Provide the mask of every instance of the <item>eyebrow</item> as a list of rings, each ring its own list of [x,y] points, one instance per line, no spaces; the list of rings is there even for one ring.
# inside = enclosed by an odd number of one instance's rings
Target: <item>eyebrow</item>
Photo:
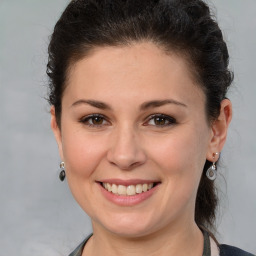
[[[71,107],[85,104],[98,108],[104,110],[111,110],[111,107],[108,105],[106,103],[94,100],[89,100],[81,99],[77,101],[72,104]]]
[[[167,104],[173,104],[184,107],[187,107],[187,105],[181,102],[171,99],[167,99],[165,100],[159,100],[149,101],[142,104],[140,108],[141,110],[145,110],[150,108],[159,107],[160,107]]]
[[[160,107],[167,104],[173,104],[184,107],[187,107],[187,105],[181,102],[171,99],[167,99],[165,100],[157,100],[149,101],[144,103],[140,106],[140,110],[145,110],[150,108],[159,107]],[[72,104],[71,107],[85,104],[97,108],[104,110],[112,110],[112,109],[109,105],[105,103],[100,101],[92,100],[80,99]]]

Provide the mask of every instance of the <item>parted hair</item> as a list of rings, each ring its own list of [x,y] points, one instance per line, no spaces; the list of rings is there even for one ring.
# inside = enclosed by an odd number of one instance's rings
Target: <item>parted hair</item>
[[[47,67],[47,72],[49,79],[49,103],[55,107],[57,122],[61,128],[61,103],[63,94],[67,85],[69,70],[74,63],[89,55],[94,48],[105,46],[124,46],[139,42],[148,41],[154,43],[166,52],[174,52],[184,57],[188,62],[195,80],[206,95],[206,114],[209,125],[219,117],[221,101],[226,97],[227,91],[233,79],[233,73],[228,69],[229,59],[228,50],[221,31],[208,5],[201,0],[74,0],[69,3],[56,24],[50,40],[48,51],[49,55]],[[217,192],[213,181],[209,180],[205,174],[212,163],[206,160],[197,194],[195,209],[195,220],[197,225],[213,229],[218,201]]]

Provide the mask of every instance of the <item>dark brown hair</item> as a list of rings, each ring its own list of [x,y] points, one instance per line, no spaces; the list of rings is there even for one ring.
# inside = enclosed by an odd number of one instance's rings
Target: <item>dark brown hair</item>
[[[226,96],[226,92],[232,81],[233,75],[228,68],[229,56],[226,44],[223,39],[222,33],[207,4],[201,0],[73,0],[66,8],[55,26],[49,46],[49,59],[47,67],[47,73],[49,77],[49,103],[55,107],[57,122],[60,128],[61,120],[61,102],[68,76],[68,71],[72,64],[88,55],[95,47],[128,45],[135,42],[150,41],[168,52],[175,52],[185,57],[192,65],[196,80],[206,95],[206,113],[209,123],[215,120],[219,115],[221,102]],[[210,181],[206,176],[202,175],[196,199],[195,214],[195,221],[199,226],[212,227],[215,219],[215,212],[218,200],[215,189],[214,182]],[[211,162],[206,160],[203,172],[203,175],[210,166]]]

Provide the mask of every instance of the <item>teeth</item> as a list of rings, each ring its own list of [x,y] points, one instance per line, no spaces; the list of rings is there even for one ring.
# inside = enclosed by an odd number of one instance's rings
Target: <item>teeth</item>
[[[136,186],[136,193],[139,193],[137,194],[142,193],[142,186],[143,185],[139,184],[137,185]]]
[[[117,192],[119,195],[126,195],[127,194],[126,191],[127,190],[125,186],[121,185],[118,185]]]
[[[149,183],[151,184],[148,184],[148,189],[154,188],[153,187],[153,183]]]
[[[107,190],[111,192],[112,188],[112,187],[108,182],[107,184]]]
[[[103,187],[108,191],[113,193],[113,194],[126,196],[130,196],[142,193],[147,191],[153,188],[153,183],[146,184],[128,185],[128,186],[112,184],[108,183],[103,183]]]
[[[108,191],[113,193],[116,194],[117,194],[118,189],[117,185],[113,184],[112,186],[109,184],[111,186],[111,190],[108,190]]]
[[[126,191],[127,195],[135,195],[136,194],[135,187],[134,185],[129,185],[131,186],[128,186]]]
[[[143,184],[142,188],[143,192],[146,192],[148,189],[148,185],[147,184]]]

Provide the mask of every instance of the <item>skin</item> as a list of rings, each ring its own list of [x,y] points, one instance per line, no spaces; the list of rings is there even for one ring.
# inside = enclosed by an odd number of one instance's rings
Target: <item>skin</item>
[[[72,194],[81,207],[92,219],[94,234],[85,247],[83,255],[153,255],[203,255],[203,236],[194,221],[195,197],[206,158],[212,162],[217,160],[218,156],[213,159],[215,152],[220,152],[224,146],[231,117],[231,104],[229,100],[222,100],[220,116],[215,122],[209,125],[205,112],[205,96],[201,88],[195,82],[186,61],[181,57],[174,54],[167,55],[153,43],[144,42],[122,47],[105,47],[95,49],[89,57],[83,59],[72,66],[62,101],[61,129],[57,126],[54,107],[51,110],[51,126],[57,141],[61,158],[65,163],[66,175]],[[124,180],[135,179],[155,180],[160,183],[150,198],[134,206],[121,206],[109,201],[102,195],[98,181],[115,178]],[[160,106],[151,105],[145,108],[145,102],[171,100]],[[107,109],[101,109],[102,105],[93,105],[83,102],[87,100],[99,101],[107,105]],[[162,123],[151,117],[154,114],[163,114],[173,119],[164,118]],[[98,120],[85,118],[92,114],[101,114],[105,118]]]

